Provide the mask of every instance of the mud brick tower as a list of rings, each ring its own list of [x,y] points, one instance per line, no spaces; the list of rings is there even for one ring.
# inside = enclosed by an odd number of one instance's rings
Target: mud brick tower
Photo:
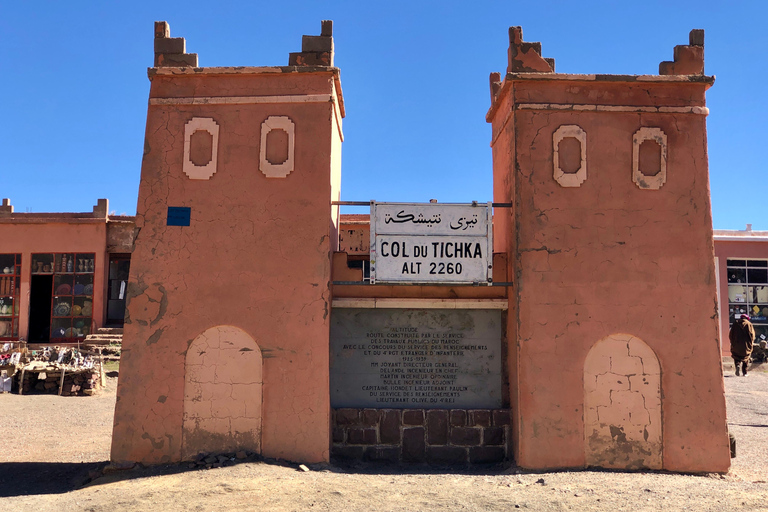
[[[155,66],[148,71],[151,84],[137,213],[137,233],[131,268],[123,351],[112,448],[113,461],[171,462],[192,458],[201,452],[252,451],[271,457],[315,462],[329,459],[329,364],[328,360],[330,255],[337,243],[338,213],[330,204],[339,197],[343,106],[338,68],[333,67],[332,22],[323,22],[321,36],[304,36],[301,53],[291,53],[288,67],[198,67],[197,55],[186,53],[184,38],[171,38],[167,22],[155,23]]]
[[[492,125],[494,201],[514,204],[507,214],[496,212],[494,236],[495,252],[508,252],[509,276],[514,276],[508,314],[509,370],[515,461],[526,468],[580,467],[647,468],[692,472],[727,471],[730,463],[719,343],[707,153],[705,92],[715,81],[704,74],[704,33],[700,30],[691,31],[689,45],[675,47],[674,62],[662,62],[659,75],[624,76],[556,74],[553,60],[541,58],[541,44],[523,42],[521,27],[511,27],[507,75],[491,74],[492,105],[486,117]]]

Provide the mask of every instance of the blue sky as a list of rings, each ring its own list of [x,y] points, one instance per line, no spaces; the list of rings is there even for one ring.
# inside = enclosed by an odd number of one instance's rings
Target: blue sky
[[[135,214],[149,86],[146,71],[153,59],[153,21],[168,20],[172,37],[186,37],[188,52],[198,53],[201,66],[256,65],[287,65],[288,52],[300,51],[302,34],[319,35],[321,19],[334,19],[336,65],[340,67],[347,111],[344,127],[342,199],[351,200],[463,202],[492,199],[490,129],[484,118],[489,105],[488,74],[506,69],[507,27],[522,24],[526,41],[541,41],[544,56],[556,59],[558,73],[655,74],[661,60],[671,60],[674,45],[687,43],[690,28],[706,29],[705,72],[718,78],[708,93],[708,133],[714,228],[768,229],[768,176],[761,150],[766,143],[768,111],[765,20],[768,14],[768,2],[651,1],[647,2],[482,2],[423,1],[277,2],[148,2],[135,0],[128,2],[5,2],[0,9],[0,66],[3,121],[0,125],[0,197],[10,197],[17,211],[89,211],[99,197],[108,197],[115,213]]]

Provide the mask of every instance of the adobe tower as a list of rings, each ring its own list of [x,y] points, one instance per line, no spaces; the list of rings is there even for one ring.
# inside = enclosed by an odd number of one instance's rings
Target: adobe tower
[[[339,198],[343,103],[338,69],[333,67],[332,21],[323,21],[321,36],[304,36],[301,53],[292,53],[286,67],[198,67],[196,54],[186,53],[184,38],[171,38],[167,22],[155,23],[155,67],[148,69],[151,83],[136,222],[137,234],[132,261],[111,460],[157,463],[189,459],[201,452],[253,451],[271,457],[314,462],[329,460],[329,307],[330,255],[337,245],[338,211],[330,202]]]
[[[689,472],[726,472],[730,463],[719,343],[707,153],[705,93],[715,79],[704,74],[704,30],[691,31],[689,44],[674,48],[674,62],[662,62],[658,75],[627,76],[555,74],[554,60],[541,57],[541,44],[523,42],[521,27],[511,27],[507,75],[491,74],[492,105],[486,119],[492,124],[494,201],[514,204],[506,215],[497,211],[494,234],[495,251],[508,252],[509,276],[513,276],[508,319],[510,389],[515,460],[520,466],[539,469],[561,467],[647,468]]]

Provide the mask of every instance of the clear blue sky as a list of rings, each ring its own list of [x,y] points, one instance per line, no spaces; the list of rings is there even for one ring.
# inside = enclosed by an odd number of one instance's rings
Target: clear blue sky
[[[153,61],[153,21],[167,20],[173,37],[186,37],[188,52],[198,53],[200,66],[287,65],[288,52],[300,51],[302,34],[319,35],[321,19],[334,19],[336,63],[340,68],[347,112],[344,127],[342,199],[350,200],[467,202],[492,199],[490,129],[483,118],[489,106],[488,74],[506,69],[507,27],[522,24],[526,41],[541,41],[544,56],[556,59],[558,73],[655,74],[661,60],[671,60],[674,45],[687,43],[690,28],[706,30],[705,71],[718,77],[708,94],[710,178],[715,228],[768,229],[768,175],[762,151],[768,143],[768,70],[766,64],[768,2],[662,1],[637,2],[513,1],[498,2],[404,1],[295,2],[291,1],[205,2],[131,1],[127,2],[5,2],[0,9],[0,65],[3,121],[0,125],[0,197],[10,197],[17,211],[89,211],[99,197],[108,197],[115,213],[135,214],[149,85],[145,70]]]

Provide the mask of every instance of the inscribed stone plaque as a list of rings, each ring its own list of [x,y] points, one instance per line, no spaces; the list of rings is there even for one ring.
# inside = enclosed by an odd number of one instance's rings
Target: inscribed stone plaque
[[[331,347],[330,362],[331,406],[335,408],[347,407],[400,408],[498,408],[502,406],[501,347],[501,312],[497,310],[387,309],[359,309],[335,308],[331,317]]]

